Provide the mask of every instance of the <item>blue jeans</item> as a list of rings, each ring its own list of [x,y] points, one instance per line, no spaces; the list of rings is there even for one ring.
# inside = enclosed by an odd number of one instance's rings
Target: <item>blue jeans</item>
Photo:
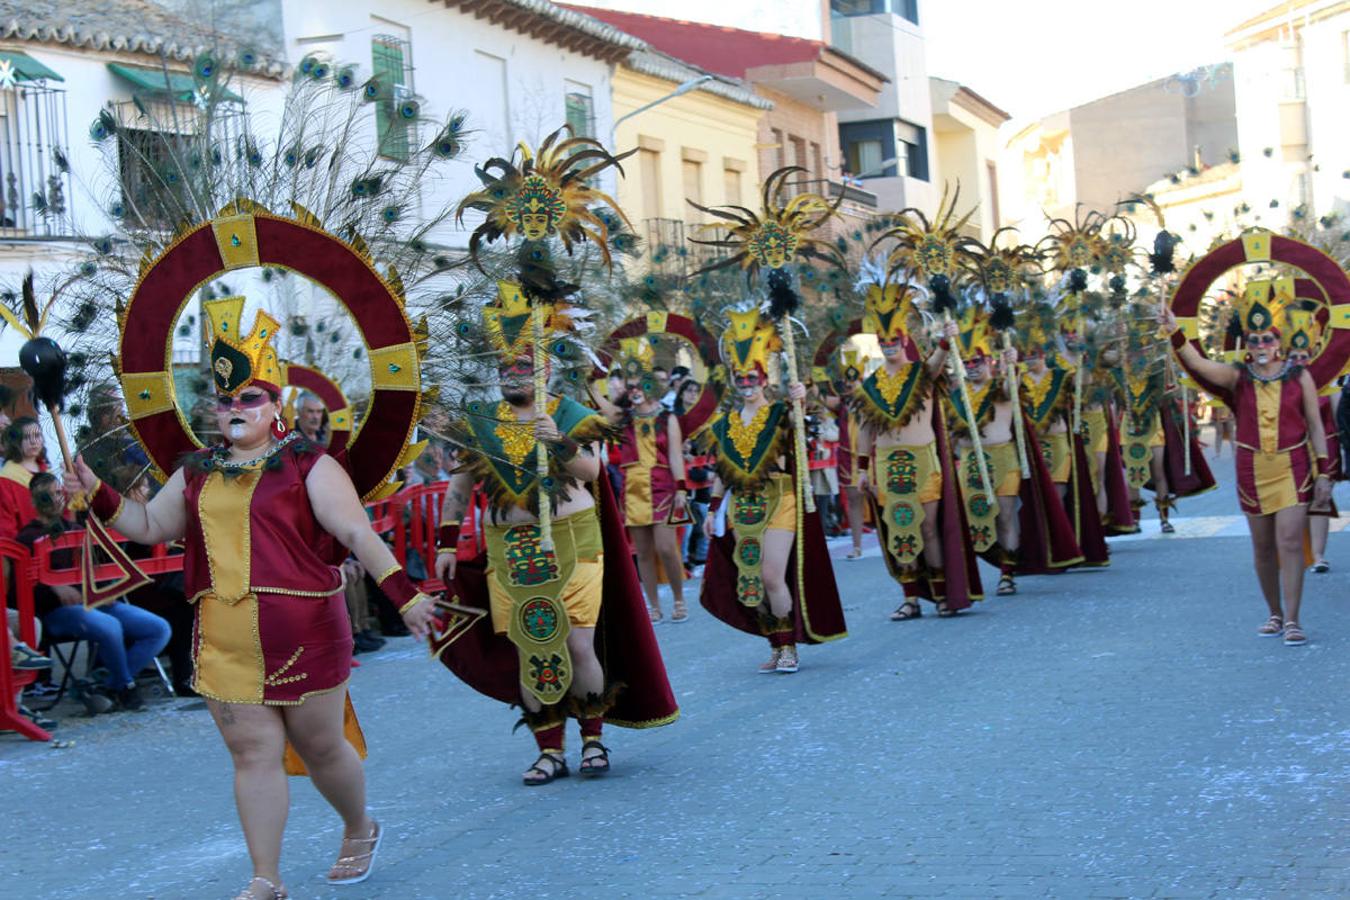
[[[689,506],[691,521],[686,533],[684,552],[684,560],[688,565],[702,564],[706,561],[707,539],[703,531],[703,524],[707,516],[709,504],[695,501],[690,501]]]
[[[87,609],[81,604],[59,607],[43,616],[42,620],[49,639],[75,637],[90,640],[97,648],[99,661],[108,671],[108,688],[119,691],[131,686],[136,675],[158,655],[168,642],[171,632],[169,623],[159,616],[125,602],[115,602],[96,609]]]

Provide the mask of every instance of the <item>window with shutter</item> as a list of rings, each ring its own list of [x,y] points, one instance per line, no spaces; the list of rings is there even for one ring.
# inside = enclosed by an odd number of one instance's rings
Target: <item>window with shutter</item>
[[[411,80],[411,68],[409,64],[408,42],[390,35],[376,35],[372,41],[372,74],[380,89],[380,97],[376,104],[377,136],[380,156],[398,160],[407,160],[415,137],[415,119],[404,115],[404,104],[412,99]]]

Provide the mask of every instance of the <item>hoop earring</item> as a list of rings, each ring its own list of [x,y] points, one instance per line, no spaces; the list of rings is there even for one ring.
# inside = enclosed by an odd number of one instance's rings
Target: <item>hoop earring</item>
[[[1245,353],[1243,358],[1245,363],[1250,364],[1253,360],[1253,354],[1249,351]]]
[[[279,411],[274,414],[274,421],[270,427],[271,434],[276,440],[280,440],[284,438],[289,430]]]

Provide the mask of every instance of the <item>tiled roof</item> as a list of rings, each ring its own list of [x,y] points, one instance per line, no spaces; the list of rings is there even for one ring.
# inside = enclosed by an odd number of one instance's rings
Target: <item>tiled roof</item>
[[[208,49],[215,54],[233,56],[245,47],[258,55],[257,74],[278,77],[287,69],[280,34],[270,34],[266,28],[247,28],[248,41],[239,40],[244,31],[215,30],[203,24],[179,16],[153,0],[0,0],[0,40],[55,44],[94,50],[132,53],[186,62]]]
[[[853,64],[884,81],[885,76],[859,61],[840,53],[821,41],[653,16],[580,6],[571,6],[577,11],[604,21],[629,34],[635,35],[661,51],[715,73],[743,79],[747,70],[755,67],[817,61],[826,52],[846,57]]]
[[[584,10],[574,9],[545,0],[428,0],[434,5],[456,8],[504,28],[509,28],[558,43],[557,35],[549,35],[538,27],[539,22],[547,22],[551,29],[563,29],[567,34],[560,41],[576,50],[613,61],[621,61],[628,52],[647,49],[646,42],[613,26]]]
[[[625,66],[634,71],[677,83],[683,83],[710,73],[658,51],[633,51],[624,62]],[[699,86],[697,90],[716,95],[750,107],[767,110],[773,108],[772,102],[758,95],[742,82],[714,74],[714,79]]]

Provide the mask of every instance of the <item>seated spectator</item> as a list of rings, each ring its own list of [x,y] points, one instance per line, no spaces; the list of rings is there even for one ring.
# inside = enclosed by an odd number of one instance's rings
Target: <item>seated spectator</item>
[[[0,538],[13,538],[24,525],[35,517],[29,489],[31,477],[48,469],[41,427],[36,419],[24,416],[14,420],[3,431],[4,464],[0,469]]]
[[[364,567],[355,558],[342,562],[344,592],[353,634],[354,650],[356,654],[378,650],[387,642],[373,632],[372,627],[373,617],[370,610],[370,595],[366,584]]]
[[[50,639],[77,638],[90,640],[97,647],[98,659],[107,672],[105,689],[123,710],[143,709],[144,703],[134,677],[163,650],[171,636],[170,626],[164,619],[124,601],[114,602],[96,609],[86,609],[79,589],[69,585],[38,585],[34,593],[36,611]],[[41,473],[32,477],[29,487],[36,517],[20,530],[16,539],[31,549],[41,537],[58,537],[71,527],[65,516],[65,491],[53,474]],[[64,550],[53,553],[53,563],[61,568],[74,565],[74,551]]]

